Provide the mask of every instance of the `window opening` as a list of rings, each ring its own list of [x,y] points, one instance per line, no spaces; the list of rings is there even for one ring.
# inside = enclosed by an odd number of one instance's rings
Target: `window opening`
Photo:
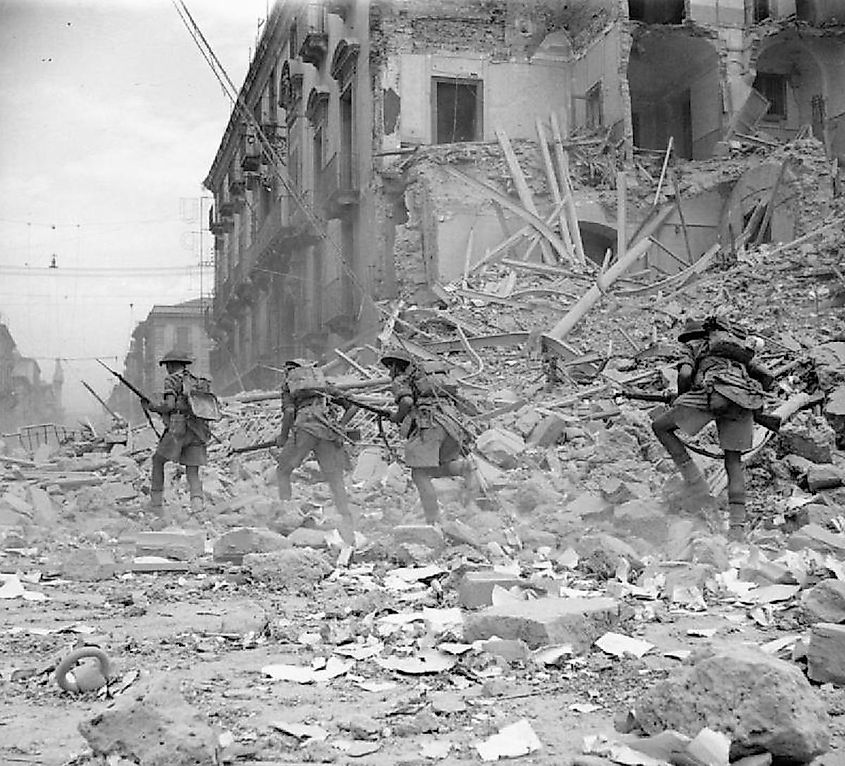
[[[754,88],[769,101],[769,107],[766,114],[766,118],[783,119],[787,118],[787,75],[772,73],[758,73],[753,84]]]
[[[469,80],[433,78],[435,94],[435,143],[466,142],[480,140],[482,136],[482,111],[481,82],[477,80]]]
[[[602,85],[600,80],[586,92],[586,127],[590,129],[596,129],[603,126]]]

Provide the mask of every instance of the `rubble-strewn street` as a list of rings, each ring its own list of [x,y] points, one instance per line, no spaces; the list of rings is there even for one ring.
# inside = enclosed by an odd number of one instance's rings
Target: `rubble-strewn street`
[[[50,104],[16,132],[43,125],[45,140],[24,150],[12,128],[0,183],[4,233],[0,333],[0,766],[261,766],[312,763],[394,765],[506,763],[575,766],[845,766],[845,68],[845,18],[833,0],[276,0],[246,37],[237,31],[245,10],[180,0],[146,15],[92,3],[31,7],[9,0],[0,29],[4,82],[34,82],[11,103]],[[214,122],[183,47],[222,94],[227,122]],[[201,169],[208,197],[186,198],[176,179]],[[221,60],[249,48],[245,69],[231,77]],[[161,211],[179,197],[179,232]]]
[[[9,448],[2,479],[2,662],[4,763],[113,764],[365,762],[370,763],[467,763],[522,756],[525,763],[633,764],[726,762],[839,764],[845,756],[845,474],[838,403],[845,374],[837,276],[841,229],[828,231],[809,249],[754,247],[665,293],[626,286],[610,293],[571,340],[578,355],[549,384],[538,345],[529,340],[463,355],[467,368],[482,361],[465,392],[477,409],[478,457],[488,496],[466,505],[457,479],[436,480],[447,511],[441,528],[424,526],[415,492],[402,465],[393,461],[367,412],[358,417],[363,441],[354,448],[351,494],[361,530],[352,561],[338,563],[340,544],[329,494],[312,462],[296,473],[294,500],[282,506],[275,495],[275,462],[266,450],[235,455],[228,450],[270,439],[279,427],[279,399],[257,391],[229,399],[205,471],[206,510],[191,514],[184,481],[169,473],[163,513],[147,508],[151,433],[135,428],[127,444],[73,443],[33,460]],[[683,306],[689,311],[737,313],[763,341],[768,362],[788,369],[777,395],[783,401],[801,390],[820,395],[749,458],[753,519],[748,545],[727,545],[717,503],[693,511],[648,425],[651,405],[614,396],[624,388],[663,389],[664,351],[677,328]],[[473,297],[444,293],[444,310],[401,309],[432,347],[447,346],[455,327],[482,325],[491,331],[546,325],[562,308],[517,300],[490,319],[484,298],[559,284],[559,277],[493,267],[480,271],[467,282]],[[110,659],[109,683],[81,693],[58,688],[54,669],[74,646],[99,646]],[[338,382],[379,377],[370,352],[364,348]],[[808,141],[785,148],[803,164],[812,162],[818,148]],[[814,182],[804,196],[809,231],[818,206]],[[719,487],[719,462],[701,458],[712,487]],[[843,213],[840,200],[827,197],[825,217]],[[376,381],[368,397],[382,398]]]

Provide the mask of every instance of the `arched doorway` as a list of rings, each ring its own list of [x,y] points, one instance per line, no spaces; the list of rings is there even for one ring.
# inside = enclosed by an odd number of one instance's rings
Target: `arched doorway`
[[[774,37],[763,47],[756,60],[756,74],[753,87],[769,101],[769,108],[758,126],[777,139],[790,139],[805,125],[810,125],[816,138],[825,141],[824,128],[826,113],[824,85],[822,71],[814,57],[805,44],[795,35],[788,33]]]
[[[674,137],[675,155],[688,159],[704,159],[710,157],[715,143],[720,139],[722,130],[721,116],[722,112],[718,54],[713,44],[707,40],[668,30],[651,30],[634,35],[628,65],[628,70],[634,145],[646,149],[665,149],[670,136]]]
[[[604,262],[605,254],[609,248],[615,254],[617,242],[616,230],[603,224],[583,220],[578,222],[585,255],[592,261],[600,265]]]

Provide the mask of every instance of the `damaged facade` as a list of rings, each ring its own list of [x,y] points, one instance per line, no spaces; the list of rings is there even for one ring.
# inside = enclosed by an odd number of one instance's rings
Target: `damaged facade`
[[[784,204],[767,224],[766,237],[784,241],[795,233],[789,190],[792,172],[764,159],[737,167],[719,167],[743,141],[772,147],[801,133],[822,141],[831,159],[845,154],[844,18],[837,18],[837,3],[823,0],[595,0],[579,3],[492,1],[327,2],[275,4],[240,94],[283,164],[262,150],[253,127],[233,114],[205,183],[216,198],[209,225],[215,235],[214,378],[222,392],[274,385],[281,362],[291,356],[318,356],[374,337],[383,319],[377,302],[401,295],[421,300],[430,285],[455,280],[525,223],[512,210],[475,193],[449,170],[453,167],[504,192],[546,221],[557,207],[541,142],[562,175],[551,128],[557,120],[571,169],[573,213],[586,257],[600,263],[630,241],[661,200],[685,197],[656,233],[645,263],[672,274],[716,244],[733,242],[778,176],[785,176],[774,202]],[[665,153],[671,139],[672,164],[657,196],[646,158]],[[615,188],[619,166],[627,175],[627,212],[620,216]],[[505,147],[511,146],[526,183],[516,180]],[[548,260],[545,241],[535,255]],[[522,244],[512,254],[526,255]]]

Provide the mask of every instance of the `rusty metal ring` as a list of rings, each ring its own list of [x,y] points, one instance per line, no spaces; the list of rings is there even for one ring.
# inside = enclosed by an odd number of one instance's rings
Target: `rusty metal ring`
[[[100,688],[107,683],[111,670],[111,665],[108,657],[101,648],[93,646],[85,646],[73,651],[59,663],[54,674],[54,679],[61,689],[71,692],[92,691],[94,689],[80,689],[76,681],[72,681],[67,678],[67,674],[75,667],[79,660],[88,657],[92,657],[98,660],[100,673],[105,681],[96,688]]]

